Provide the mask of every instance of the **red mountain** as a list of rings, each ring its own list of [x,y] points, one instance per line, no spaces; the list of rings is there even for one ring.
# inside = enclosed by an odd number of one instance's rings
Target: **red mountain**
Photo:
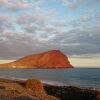
[[[67,56],[62,53],[61,51],[57,50],[50,50],[52,51],[48,51],[43,53],[37,54],[33,54],[22,58],[13,62],[5,64],[0,64],[0,67],[3,68],[73,68],[73,67],[68,60]]]

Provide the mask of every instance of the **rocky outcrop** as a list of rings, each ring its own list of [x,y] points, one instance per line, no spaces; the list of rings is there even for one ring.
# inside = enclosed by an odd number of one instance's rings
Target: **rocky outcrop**
[[[100,96],[99,91],[95,90],[87,89],[82,89],[77,87],[69,86],[55,86],[45,85],[44,87],[47,93],[47,94],[57,97],[61,100],[100,100]]]
[[[55,86],[46,84],[42,84],[39,80],[34,79],[30,79],[25,81],[21,81],[21,83],[19,79],[19,81],[13,80],[0,79],[0,100],[100,100],[100,91],[98,90],[86,89],[82,89],[77,87],[71,86]]]
[[[100,91],[97,95],[97,100],[100,100]]]
[[[0,65],[1,68],[73,68],[73,67],[70,63],[67,56],[62,53],[61,51],[57,50],[50,50],[52,51],[48,51],[43,53],[30,55],[22,58],[11,63],[5,64]]]
[[[31,79],[27,80],[25,84],[25,88],[31,92],[34,93],[42,95],[47,95],[44,89],[43,84],[38,80],[34,79]]]
[[[51,96],[47,94],[46,93],[41,82],[37,80],[33,79],[29,80],[28,80],[22,84],[21,82],[21,84],[13,82],[8,82],[10,81],[6,82],[8,81],[4,82],[2,82],[4,81],[0,82],[0,100],[59,100],[58,98]]]

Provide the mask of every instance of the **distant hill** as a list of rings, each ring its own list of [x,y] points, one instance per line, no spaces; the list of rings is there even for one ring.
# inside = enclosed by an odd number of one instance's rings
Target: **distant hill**
[[[49,51],[42,53],[29,55],[13,62],[4,64],[0,64],[0,68],[55,68],[53,69],[58,68],[73,68],[73,67],[68,60],[68,57],[65,55],[59,50],[52,50],[50,51]]]

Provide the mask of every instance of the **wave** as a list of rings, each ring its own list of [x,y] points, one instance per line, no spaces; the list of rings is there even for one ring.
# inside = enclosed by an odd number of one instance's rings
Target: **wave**
[[[5,76],[7,77],[3,76],[0,76],[0,78],[4,79],[15,80],[21,80],[26,81],[28,79],[24,78],[20,78],[10,77]]]
[[[68,86],[68,84],[62,82],[49,80],[41,80],[42,83],[50,85],[61,86]]]
[[[69,85],[62,82],[49,80],[39,80],[44,84],[52,85],[59,86],[67,86]],[[0,78],[13,80],[20,80],[25,81],[29,79],[25,78],[20,78],[10,77],[0,76]]]

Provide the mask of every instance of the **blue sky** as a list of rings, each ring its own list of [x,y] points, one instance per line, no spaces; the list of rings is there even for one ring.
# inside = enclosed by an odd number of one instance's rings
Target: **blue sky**
[[[54,49],[58,49],[65,53],[67,55],[72,58],[78,59],[78,60],[83,58],[95,60],[95,58],[100,58],[100,38],[99,40],[100,34],[100,0],[0,0],[0,59],[2,60],[13,59],[17,59],[28,54],[36,53]]]

